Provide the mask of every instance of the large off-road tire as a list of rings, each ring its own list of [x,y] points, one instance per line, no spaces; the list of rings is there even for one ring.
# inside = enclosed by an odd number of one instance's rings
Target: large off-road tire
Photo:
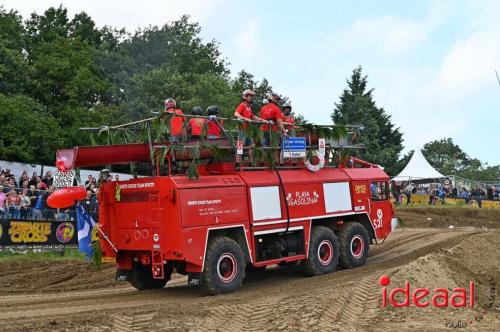
[[[217,236],[209,241],[205,258],[204,270],[202,273],[201,287],[208,293],[212,295],[227,293],[237,290],[241,285],[245,277],[245,259],[241,248],[237,242],[230,238],[222,236]]]
[[[135,263],[130,274],[129,281],[132,286],[137,289],[140,290],[159,289],[164,287],[171,277],[172,270],[165,267],[164,274],[165,279],[157,279],[153,278],[151,267],[149,264],[145,266],[138,263]]]
[[[369,250],[369,237],[366,228],[358,222],[349,222],[344,224],[339,233],[339,238],[340,252],[339,265],[344,268],[352,268],[364,265],[368,256]]]
[[[339,247],[337,238],[333,231],[330,228],[322,226],[316,226],[312,228],[308,255],[308,259],[303,262],[305,274],[312,276],[320,275],[330,273],[334,271],[338,263],[339,255]]]

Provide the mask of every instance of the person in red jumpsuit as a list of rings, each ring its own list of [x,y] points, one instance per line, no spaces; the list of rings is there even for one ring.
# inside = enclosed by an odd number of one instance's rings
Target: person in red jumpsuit
[[[283,124],[283,114],[278,104],[282,99],[275,93],[271,93],[267,98],[268,102],[261,108],[260,112],[260,116],[263,120],[268,121],[273,123],[272,125],[268,124],[262,124],[261,129],[264,133],[264,139],[262,143],[263,147],[269,147],[272,145],[271,138],[271,131],[276,133],[279,130],[280,133],[285,134],[285,130]]]
[[[243,101],[238,105],[235,111],[234,115],[237,119],[246,120],[262,121],[262,119],[256,116],[251,109],[251,105],[255,96],[255,92],[250,89],[247,89],[242,92],[242,97]],[[249,163],[253,161],[253,149],[254,143],[251,137],[246,137],[245,129],[246,130],[250,124],[247,122],[243,122],[239,128],[238,140],[243,141],[244,146],[250,147],[248,150]],[[241,156],[237,154],[236,159],[237,162],[241,162]]]
[[[283,112],[283,121],[285,128],[285,130],[287,133],[293,130],[295,122],[294,118],[292,114],[292,107],[290,103],[285,103],[282,108]]]
[[[188,128],[190,132],[190,135],[191,139],[200,139],[203,133],[204,127],[206,123],[206,119],[204,118],[190,118],[188,122]],[[198,106],[197,106],[192,109],[191,114],[197,116],[202,116],[203,114],[202,108]]]
[[[164,101],[165,107],[164,114],[173,114],[170,121],[170,139],[169,137],[171,143],[176,143],[181,142],[184,134],[184,123],[186,120],[181,109],[176,108],[176,102],[173,98],[169,98]]]
[[[207,131],[207,137],[209,140],[221,138],[221,127],[224,123],[222,119],[217,120],[217,115],[218,117],[219,110],[218,106],[214,105],[207,107],[207,116],[208,114],[207,126],[208,130]]]

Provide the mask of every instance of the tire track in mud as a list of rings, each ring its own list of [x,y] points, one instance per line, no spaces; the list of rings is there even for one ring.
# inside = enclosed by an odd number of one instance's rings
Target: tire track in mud
[[[376,275],[372,275],[365,278],[350,287],[349,295],[344,303],[340,307],[341,309],[329,327],[334,331],[355,331],[367,326],[374,317],[376,316],[379,291],[376,281]]]
[[[371,291],[370,281],[376,287],[376,276],[400,265],[405,261],[412,260],[437,248],[447,246],[458,241],[472,232],[423,230],[404,234],[395,234],[394,238],[386,240],[387,248],[379,248],[368,260],[366,266],[351,270],[344,270],[328,275],[312,278],[288,276],[286,270],[278,271],[267,280],[263,273],[263,279],[245,285],[240,292],[226,296],[202,297],[194,287],[185,287],[182,278],[176,279],[163,290],[138,292],[128,287],[117,289],[96,291],[96,290],[32,296],[28,295],[0,297],[0,321],[5,322],[17,318],[26,317],[28,321],[37,317],[49,319],[55,317],[64,317],[72,314],[99,310],[122,314],[126,312],[133,314],[147,306],[156,312],[170,312],[170,315],[180,315],[180,320],[186,320],[178,327],[193,328],[198,331],[235,330],[281,330],[285,329],[302,330],[331,330],[336,326],[357,326],[362,323],[356,315],[359,303],[363,304],[361,309],[363,314],[371,312],[373,299],[365,297]],[[160,319],[169,319],[164,313]],[[193,324],[186,325],[188,321]]]
[[[147,313],[149,314],[137,315],[129,315],[125,316],[121,315],[112,315],[113,323],[111,331],[116,332],[144,332],[153,330],[153,318],[156,313]]]
[[[193,331],[259,331],[266,330],[270,319],[273,317],[273,312],[277,307],[279,300],[278,296],[260,301],[253,301],[249,303],[232,305],[231,304],[219,306],[209,310],[208,314]]]
[[[379,252],[382,253],[399,246],[403,243],[408,244],[412,242],[419,242],[423,240],[434,236],[439,233],[435,231],[427,232],[400,231],[397,235],[393,241],[387,241],[383,243],[385,244],[380,244],[380,247],[375,246],[370,248],[370,257],[377,255]]]

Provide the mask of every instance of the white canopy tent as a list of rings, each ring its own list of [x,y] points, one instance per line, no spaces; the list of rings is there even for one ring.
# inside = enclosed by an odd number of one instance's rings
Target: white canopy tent
[[[409,181],[416,180],[433,179],[444,178],[445,176],[440,173],[434,168],[431,166],[422,153],[421,150],[415,150],[410,160],[406,166],[397,176],[392,179],[395,181]]]

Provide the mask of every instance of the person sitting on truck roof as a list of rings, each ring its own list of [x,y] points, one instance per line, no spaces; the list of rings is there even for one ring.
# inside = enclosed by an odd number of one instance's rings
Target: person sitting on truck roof
[[[204,128],[206,124],[206,119],[204,118],[190,118],[188,122],[188,130],[190,133],[190,138],[193,139],[200,139],[202,135]],[[191,114],[197,116],[202,116],[203,114],[202,108],[199,106],[197,106],[192,109]]]
[[[208,117],[207,126],[208,130],[207,131],[207,137],[209,140],[213,139],[217,139],[221,137],[221,130],[224,123],[222,119],[217,120],[217,118],[219,111],[218,106],[214,105],[210,105],[212,106],[207,107],[207,113]]]
[[[238,105],[233,116],[242,120],[249,120],[262,121],[262,119],[258,117],[252,112],[251,105],[255,96],[255,92],[250,89],[247,89],[242,92],[242,97],[243,101]],[[252,162],[253,160],[253,150],[252,148],[254,145],[252,138],[246,136],[245,132],[249,125],[248,122],[243,122],[239,128],[238,140],[243,141],[244,146],[249,146],[250,148],[248,151],[249,161]],[[239,162],[241,161],[241,155],[236,155],[236,161]]]
[[[176,108],[176,101],[172,98],[167,98],[164,103],[165,105],[165,109],[164,114],[168,113],[173,114],[170,121],[170,142],[175,143],[181,142],[183,137],[184,131],[184,123],[186,120],[183,114],[182,110]]]
[[[278,128],[281,133],[286,133],[283,124],[283,114],[277,104],[281,101],[281,97],[277,93],[272,93],[267,96],[268,103],[263,106],[260,111],[260,117],[264,120],[271,121],[274,125],[266,124],[261,125],[261,129],[264,133],[264,139],[262,143],[263,147],[271,147],[271,134],[270,130],[277,133]]]

